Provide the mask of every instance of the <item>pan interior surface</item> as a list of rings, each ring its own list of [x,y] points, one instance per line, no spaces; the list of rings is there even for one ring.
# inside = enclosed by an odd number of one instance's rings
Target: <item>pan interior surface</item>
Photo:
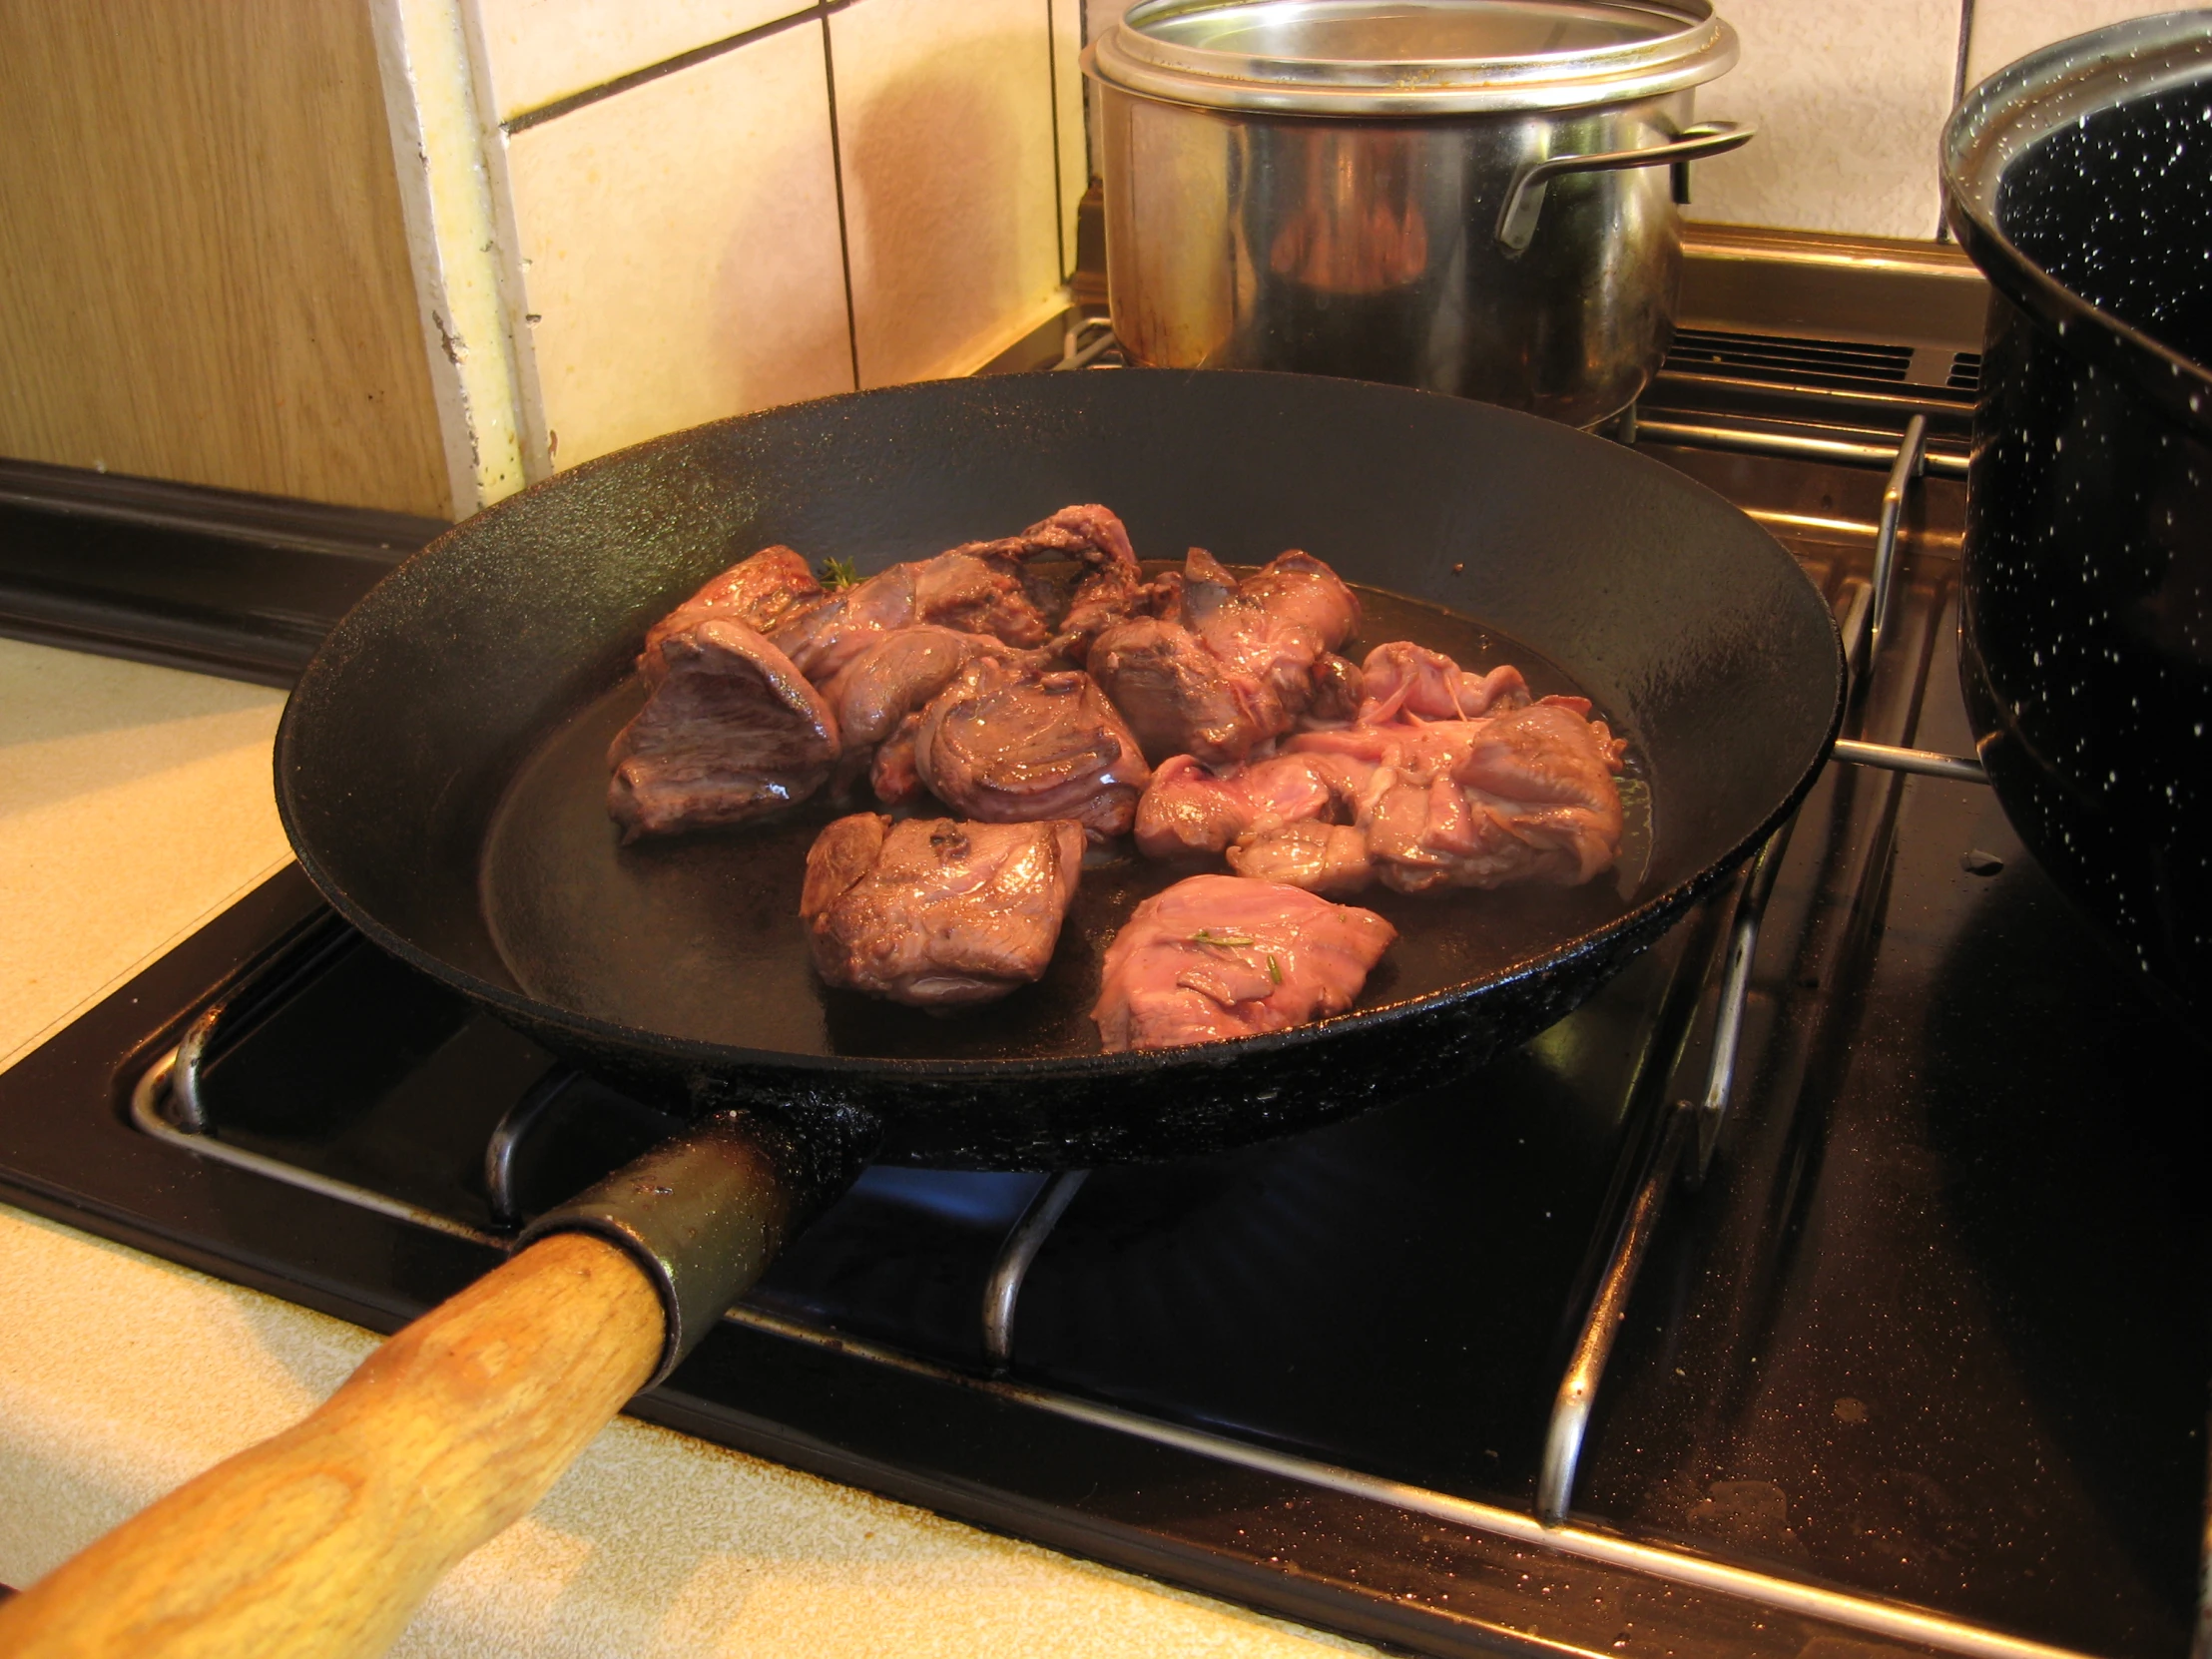
[[[1166,1156],[1303,1127],[1460,1072],[1557,1020],[1755,847],[1817,775],[1842,704],[1842,660],[1826,602],[1779,543],[1728,503],[1659,462],[1540,419],[1435,394],[1309,375],[1132,369],[919,383],[744,415],[578,465],[461,524],[387,576],[331,633],[288,702],[276,749],[278,807],[303,867],[333,904],[379,944],[641,1098],[865,1111],[898,1119],[903,1156],[963,1167],[1050,1167],[1065,1159]],[[645,629],[706,580],[764,545],[847,560],[862,575],[981,536],[1007,534],[1074,502],[1103,502],[1122,517],[1141,557],[1173,561],[1194,544],[1237,567],[1301,546],[1362,587],[1427,607],[1447,630],[1473,618],[1511,643],[1467,656],[1557,666],[1633,742],[1656,810],[1638,891],[1431,894],[1371,992],[1383,1008],[1273,1037],[1133,1057],[1091,1053],[1087,944],[1049,981],[964,1023],[821,997],[787,927],[811,823],[647,851],[660,882],[640,897],[639,865],[617,862],[602,802],[606,745]],[[1522,904],[1549,907],[1540,926],[1480,959],[1444,960],[1465,910],[1495,920]],[[1119,923],[1113,884],[1165,873],[1093,871],[1075,928]],[[686,1039],[683,1031],[740,1035],[737,1019],[768,1047]]]
[[[608,744],[643,699],[638,681],[628,677],[560,727],[523,765],[490,824],[481,873],[482,907],[503,962],[528,996],[599,1020],[724,1047],[789,1054],[929,1060],[1056,1059],[1101,1052],[1089,1010],[1097,998],[1104,950],[1139,901],[1190,873],[1223,867],[1221,860],[1165,862],[1137,856],[1126,842],[1090,860],[1045,978],[989,1006],[936,1015],[824,985],[813,969],[798,906],[807,850],[822,827],[844,811],[873,810],[867,801],[838,807],[817,800],[770,824],[622,845],[605,808]],[[1379,885],[1353,900],[1386,915],[1400,937],[1369,979],[1358,1007],[1382,1007],[1499,975],[1602,927],[1632,906],[1650,849],[1647,790],[1631,732],[1624,796],[1628,824],[1620,866],[1579,887],[1527,886],[1400,895]],[[1474,668],[1516,664],[1536,695],[1588,695],[1567,673],[1529,648],[1437,607],[1365,588],[1365,624],[1350,656],[1388,639],[1412,638]]]

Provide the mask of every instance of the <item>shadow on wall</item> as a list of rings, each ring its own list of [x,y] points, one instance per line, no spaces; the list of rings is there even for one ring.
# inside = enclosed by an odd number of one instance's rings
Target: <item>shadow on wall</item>
[[[854,389],[847,315],[834,264],[826,272],[821,259],[796,253],[820,249],[824,218],[834,213],[832,194],[812,189],[756,189],[745,192],[714,265],[704,374],[713,381],[712,406],[729,410],[750,410]],[[816,144],[795,139],[766,147],[752,164],[764,180],[804,180],[821,166]]]
[[[1030,43],[976,42],[915,64],[865,103],[841,134],[861,384],[886,384],[950,373],[969,366],[961,359],[1034,297],[1025,290],[1019,232],[1020,125],[1005,78],[992,64]]]

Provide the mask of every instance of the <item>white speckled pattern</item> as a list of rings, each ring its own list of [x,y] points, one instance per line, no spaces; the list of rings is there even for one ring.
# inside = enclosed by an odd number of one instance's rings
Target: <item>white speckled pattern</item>
[[[1740,33],[1743,53],[1737,69],[1699,92],[1699,116],[1756,122],[1762,135],[1744,150],[1695,168],[1692,216],[1698,220],[1904,238],[1933,238],[1938,217],[1937,142],[1951,100],[1960,12],[1957,0],[1864,0],[1836,5],[1797,0],[1720,0],[1719,11]]]
[[[2005,65],[2042,46],[2121,20],[2181,9],[2175,0],[1975,0],[1966,67],[1966,83],[1969,88]]]

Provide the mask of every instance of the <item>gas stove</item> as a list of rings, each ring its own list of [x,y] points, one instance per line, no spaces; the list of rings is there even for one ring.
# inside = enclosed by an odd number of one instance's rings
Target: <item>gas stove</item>
[[[1690,319],[1652,390],[1611,432],[1719,489],[1781,537],[1830,596],[1858,667],[1843,756],[1756,863],[1574,1015],[1482,1073],[1324,1131],[1219,1157],[1054,1177],[872,1169],[634,1414],[692,1434],[1297,1620],[1427,1654],[1526,1646],[1610,1655],[1876,1653],[2180,1655],[2194,1631],[2205,1478],[2206,1267],[2198,1052],[2142,1002],[2029,860],[1979,778],[1955,685],[1956,565],[1974,362],[1952,276],[1897,257],[1771,259],[1715,239],[1692,264]],[[492,1266],[521,1224],[642,1150],[670,1126],[368,946],[288,867],[0,1077],[0,1197],[79,1227],[373,1328],[390,1331]],[[1104,324],[1075,315],[1049,352],[1063,368],[1104,371],[1116,358]],[[221,660],[221,628],[195,617],[194,660]],[[276,678],[287,660],[263,632],[252,672]]]

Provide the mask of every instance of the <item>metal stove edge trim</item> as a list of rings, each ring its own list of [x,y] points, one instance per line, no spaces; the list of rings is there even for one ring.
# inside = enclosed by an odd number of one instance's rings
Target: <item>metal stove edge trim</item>
[[[1548,1525],[1533,1514],[1330,1464],[1050,1389],[959,1372],[910,1355],[741,1305],[726,1312],[724,1320],[779,1338],[886,1367],[1190,1453],[1437,1519],[1506,1541],[1639,1573],[1879,1636],[1978,1659],[2094,1659],[2080,1650],[2045,1644],[1916,1607],[1786,1578],[1568,1523]],[[179,1056],[171,1047],[150,1064],[131,1089],[129,1115],[139,1130],[194,1154],[476,1243],[503,1249],[501,1238],[346,1182],[336,1181],[175,1126],[160,1111]]]

